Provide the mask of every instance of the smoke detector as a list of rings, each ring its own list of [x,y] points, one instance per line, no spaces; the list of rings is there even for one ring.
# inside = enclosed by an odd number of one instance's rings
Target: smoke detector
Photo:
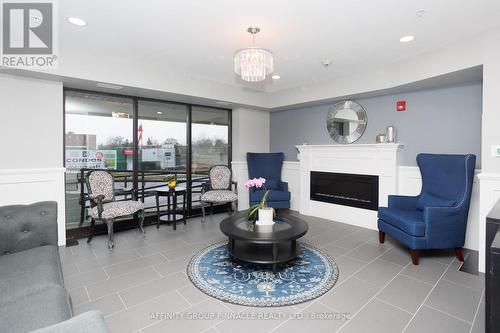
[[[421,18],[428,12],[424,9],[421,9],[416,11],[416,16],[420,18]]]
[[[322,66],[326,68],[330,66],[333,62],[332,60],[322,60],[321,62]]]

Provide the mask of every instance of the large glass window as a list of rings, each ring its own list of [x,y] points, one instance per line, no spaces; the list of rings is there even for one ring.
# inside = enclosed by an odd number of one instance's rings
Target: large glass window
[[[131,185],[132,179],[132,173],[126,170],[133,170],[131,154],[133,150],[133,102],[132,98],[126,98],[75,91],[66,91],[65,100],[65,156],[66,178],[66,219],[67,229],[78,227],[84,220],[86,211],[81,204],[81,198],[86,189],[82,177],[86,171],[93,169],[106,169],[116,171],[116,187],[125,187]]]
[[[150,194],[156,187],[165,186],[165,180],[167,176],[175,175],[177,179],[179,186],[186,186],[187,178],[186,170],[187,160],[187,117],[188,109],[186,105],[144,100],[138,100],[138,149],[139,153],[138,157],[139,187],[143,193]],[[144,196],[144,201],[147,208],[156,208],[155,198],[151,196]]]
[[[194,106],[192,109],[192,156],[193,202],[192,207],[199,207],[199,201],[201,185],[207,178],[209,168],[214,165],[228,165],[229,161],[229,113],[225,110],[211,108],[207,108]]]
[[[111,170],[114,176],[116,188],[136,186],[140,199],[146,203],[149,212],[156,213],[156,203],[152,194],[156,187],[165,186],[165,179],[171,175],[177,175],[178,185],[188,187],[188,215],[198,214],[201,185],[207,178],[209,167],[219,164],[230,165],[230,110],[138,98],[66,89],[65,94],[65,148],[67,229],[79,229],[83,226],[88,226],[88,214],[89,203],[84,179],[87,172],[97,169]],[[127,200],[127,197],[119,197],[118,200]]]

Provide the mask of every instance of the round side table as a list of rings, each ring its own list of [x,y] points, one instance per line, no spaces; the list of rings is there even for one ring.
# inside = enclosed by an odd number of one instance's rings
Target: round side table
[[[186,188],[184,187],[178,186],[173,189],[168,188],[170,187],[165,186],[155,189],[156,195],[157,217],[158,219],[157,224],[157,228],[159,228],[161,222],[167,222],[165,223],[173,222],[173,230],[176,230],[177,221],[183,221],[184,225],[186,225]],[[159,197],[167,197],[167,214],[160,214]],[[177,196],[182,196],[183,200],[182,206],[182,210],[180,213],[177,209]],[[171,203],[173,207],[171,209]]]

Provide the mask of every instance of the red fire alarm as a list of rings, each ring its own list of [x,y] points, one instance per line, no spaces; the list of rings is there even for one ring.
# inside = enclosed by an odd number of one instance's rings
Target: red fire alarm
[[[406,101],[397,101],[397,110],[398,112],[405,111],[406,109]]]

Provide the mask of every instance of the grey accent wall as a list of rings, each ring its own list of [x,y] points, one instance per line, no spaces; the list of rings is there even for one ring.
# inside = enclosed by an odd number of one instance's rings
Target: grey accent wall
[[[482,87],[482,82],[475,82],[462,85],[429,90],[424,90],[408,93],[356,99],[367,112],[368,120],[368,125],[364,135],[355,143],[375,143],[375,138],[378,133],[385,133],[387,125],[395,125],[397,142],[405,145],[402,155],[402,165],[409,166],[416,165],[415,157],[419,152],[440,153],[473,153],[477,155],[477,167],[480,168],[481,138]],[[312,107],[279,111],[271,113],[271,152],[284,151],[287,160],[297,160],[297,152],[294,146],[306,142],[310,144],[335,144],[326,131],[326,115],[333,104],[326,104]],[[408,109],[404,112],[396,112],[396,104],[397,100],[406,100]]]

